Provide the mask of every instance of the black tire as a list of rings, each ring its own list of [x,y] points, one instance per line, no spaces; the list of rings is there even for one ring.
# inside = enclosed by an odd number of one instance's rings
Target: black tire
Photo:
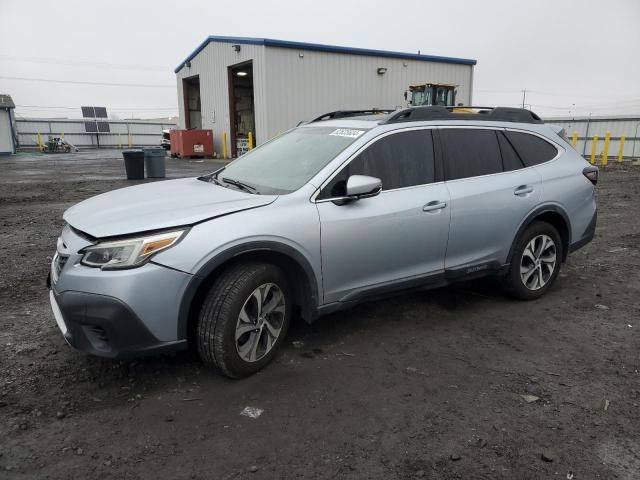
[[[561,238],[559,233],[551,224],[541,221],[536,221],[529,225],[517,240],[514,249],[509,270],[504,280],[505,289],[510,296],[522,300],[533,300],[542,296],[552,286],[556,279],[560,270],[563,256],[563,247]],[[521,276],[521,263],[525,249],[534,238],[545,235],[551,238],[555,245],[555,263],[553,271],[542,287],[535,289],[528,288]]]
[[[231,378],[240,378],[248,376],[265,367],[273,358],[285,339],[293,309],[291,292],[287,277],[281,269],[273,265],[264,263],[242,263],[229,268],[215,282],[205,298],[198,317],[197,332],[197,349],[200,357],[206,365],[216,367],[225,375]],[[245,361],[239,354],[236,342],[236,327],[241,310],[247,300],[258,287],[268,283],[276,284],[284,296],[284,316],[280,333],[270,350],[261,358],[254,362]]]

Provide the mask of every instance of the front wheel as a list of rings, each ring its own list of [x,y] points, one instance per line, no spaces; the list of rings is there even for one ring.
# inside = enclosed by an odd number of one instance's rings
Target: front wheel
[[[558,275],[563,257],[562,242],[558,231],[548,223],[539,221],[533,223],[526,229],[517,242],[513,254],[509,271],[505,280],[507,291],[516,298],[524,300],[532,300],[540,297],[551,287]]]
[[[234,378],[245,377],[258,371],[269,363],[284,340],[290,321],[292,310],[292,298],[289,285],[284,272],[274,265],[262,263],[238,264],[225,272],[214,284],[205,299],[199,315],[197,328],[198,352],[204,363],[218,368],[227,376]]]

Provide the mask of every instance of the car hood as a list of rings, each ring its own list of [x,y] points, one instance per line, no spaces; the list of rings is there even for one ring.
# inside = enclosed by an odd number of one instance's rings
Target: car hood
[[[90,198],[68,209],[63,216],[64,220],[74,228],[96,238],[108,237],[189,225],[231,213],[267,205],[273,202],[278,196],[254,195],[193,178],[163,181],[119,189]]]

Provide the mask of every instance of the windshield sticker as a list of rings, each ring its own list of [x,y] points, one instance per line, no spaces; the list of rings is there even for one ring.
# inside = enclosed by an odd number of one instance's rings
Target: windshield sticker
[[[353,138],[357,138],[366,132],[362,130],[349,129],[345,129],[344,128],[340,129],[337,129],[331,133],[329,134],[335,136],[339,136]]]

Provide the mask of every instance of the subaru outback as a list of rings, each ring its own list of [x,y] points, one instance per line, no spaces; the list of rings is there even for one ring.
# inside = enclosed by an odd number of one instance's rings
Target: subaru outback
[[[253,150],[215,172],[199,177],[158,182],[120,189],[92,197],[67,210],[50,273],[50,300],[54,316],[67,342],[78,349],[103,357],[116,358],[193,347],[205,363],[234,378],[250,375],[270,362],[283,342],[292,319],[301,318],[307,322],[371,298],[407,289],[435,287],[485,275],[498,275],[508,292],[517,299],[534,300],[550,290],[567,255],[591,241],[595,231],[597,171],[549,126],[528,110],[505,108],[471,110],[440,107],[415,107],[398,111],[335,111],[291,130]]]

